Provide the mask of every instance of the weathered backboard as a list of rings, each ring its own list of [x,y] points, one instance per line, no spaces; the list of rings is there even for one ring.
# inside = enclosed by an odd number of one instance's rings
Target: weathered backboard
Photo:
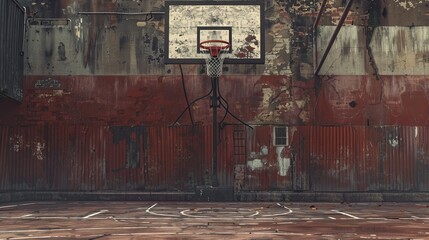
[[[228,58],[225,59],[224,63],[237,64],[261,64],[265,62],[264,40],[265,36],[264,31],[264,1],[198,1],[178,1],[166,0],[166,29],[165,63],[170,64],[176,63],[187,64],[204,63],[204,59],[208,55],[203,53],[199,46],[200,42],[208,40],[222,40],[230,43]]]

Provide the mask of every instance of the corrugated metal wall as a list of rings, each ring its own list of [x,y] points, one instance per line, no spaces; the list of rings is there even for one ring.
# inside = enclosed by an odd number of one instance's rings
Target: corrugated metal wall
[[[82,191],[105,190],[150,190],[154,191],[167,190],[192,190],[198,185],[211,184],[211,126],[149,127],[128,127],[41,125],[35,126],[0,127],[0,190],[78,190]],[[233,186],[234,166],[232,147],[232,127],[226,127],[219,136],[218,159],[218,173],[219,183],[223,186]]]
[[[278,147],[273,145],[272,126],[258,126],[253,130],[249,130],[247,131],[248,159],[248,164],[246,173],[244,190],[258,191],[275,190],[291,190],[291,175],[289,169],[291,168],[285,168],[284,173],[281,173],[281,164],[278,158],[290,158],[289,154],[285,151],[285,147]],[[259,160],[262,164],[258,167],[252,166],[252,161],[256,161],[257,165],[259,165]]]
[[[7,96],[19,101],[22,101],[22,94],[23,88],[22,84],[23,78],[23,63],[24,57],[23,52],[24,24],[25,10],[14,0],[2,0],[0,3],[0,96],[2,95]]]
[[[428,143],[429,137],[429,127],[399,126],[386,127],[344,126],[335,127],[301,127],[294,141],[295,156],[294,167],[294,189],[299,190],[330,191],[429,191],[429,147]]]
[[[211,126],[149,127],[72,126],[68,125],[39,125],[35,126],[0,126],[0,190],[59,190],[82,191],[107,190],[144,190],[159,191],[192,190],[198,185],[209,184],[211,175]],[[254,169],[246,168],[241,190],[269,191],[273,190],[332,191],[429,191],[429,127],[385,127],[345,126],[327,127],[303,126],[295,128],[291,137],[293,160],[291,170],[286,176],[280,176],[275,156],[270,153],[266,155],[266,168]],[[242,154],[235,155],[237,127],[229,126],[222,130],[219,139],[218,177],[221,186],[233,186],[237,175],[236,166],[246,166]],[[270,141],[271,127],[261,126],[247,132],[247,161],[252,160],[251,152],[261,147],[261,143]]]

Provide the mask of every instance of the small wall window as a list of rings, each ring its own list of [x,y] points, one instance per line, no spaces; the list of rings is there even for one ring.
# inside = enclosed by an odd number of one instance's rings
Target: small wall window
[[[274,127],[273,130],[274,142],[274,146],[287,146],[288,144],[288,127]]]

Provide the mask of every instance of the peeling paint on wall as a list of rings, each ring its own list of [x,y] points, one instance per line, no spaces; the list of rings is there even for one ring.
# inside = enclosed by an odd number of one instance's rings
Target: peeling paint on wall
[[[291,159],[283,156],[283,152],[285,148],[284,146],[280,147],[276,147],[276,152],[277,156],[278,166],[279,172],[277,173],[281,176],[287,176],[287,174],[291,165]]]
[[[15,152],[20,152],[24,146],[23,147],[24,142],[23,140],[23,136],[19,135],[14,135],[16,136],[10,137],[9,141],[11,146],[11,150]]]
[[[264,161],[260,159],[253,159],[255,160],[247,161],[247,167],[251,169],[253,171],[260,169],[262,169],[264,166]]]
[[[74,34],[75,32],[76,41],[81,41],[83,36],[83,25],[82,27],[83,22],[83,18],[82,17],[75,19]]]
[[[260,155],[268,155],[269,151],[267,146],[262,146],[261,148]]]
[[[281,81],[277,81],[273,83],[269,81],[261,81],[259,86],[261,98],[258,108],[259,111],[255,117],[256,122],[284,123],[295,124],[301,122],[309,122],[311,119],[311,114],[308,108],[312,98],[308,95],[311,91],[307,91],[303,88],[297,86],[293,86],[293,82],[286,78],[282,78]]]
[[[394,148],[398,146],[399,145],[399,141],[398,136],[394,136],[396,137],[393,137],[388,140],[391,147],[395,147]]]
[[[423,4],[429,2],[429,0],[394,0],[394,2],[403,8],[408,11],[417,7],[418,7]]]
[[[238,191],[237,192],[242,190],[244,186],[245,174],[246,166],[243,164],[236,164],[234,170],[234,191]]]
[[[39,93],[35,96],[37,96],[37,98],[42,99],[48,103],[53,103],[56,99],[66,96],[64,95],[68,95],[72,94],[70,92],[66,92],[63,90],[52,90],[52,91],[45,93]]]
[[[261,104],[261,108],[268,108],[270,104],[272,96],[273,96],[273,92],[271,88],[267,87],[263,87],[262,90],[263,98]]]
[[[45,156],[44,152],[45,150],[45,143],[40,142],[36,141],[37,142],[33,142],[33,148],[32,155],[37,158],[36,159],[41,161],[44,160]]]
[[[269,75],[291,75],[290,58],[290,47],[291,37],[293,33],[291,26],[291,18],[287,12],[277,3],[276,3],[271,6],[270,13],[271,15],[267,14],[266,20],[269,24],[266,28],[267,35],[265,60],[265,69],[264,74]]]

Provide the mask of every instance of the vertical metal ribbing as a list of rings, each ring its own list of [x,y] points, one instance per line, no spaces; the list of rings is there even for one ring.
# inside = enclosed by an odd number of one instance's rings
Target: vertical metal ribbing
[[[18,101],[22,101],[23,63],[23,52],[25,24],[25,10],[16,0],[5,0],[0,2],[0,59],[1,57],[0,66],[0,95],[7,96]]]

